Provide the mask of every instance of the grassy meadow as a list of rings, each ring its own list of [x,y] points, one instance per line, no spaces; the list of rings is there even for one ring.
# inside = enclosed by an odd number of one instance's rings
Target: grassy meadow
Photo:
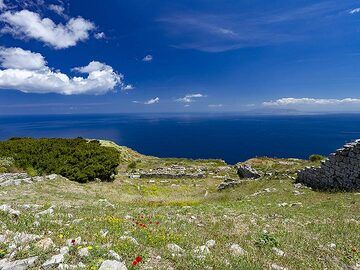
[[[207,166],[210,172],[205,179],[130,179],[126,174],[133,169],[122,165],[114,182],[94,182],[82,184],[64,179],[17,186],[0,187],[0,205],[7,204],[21,213],[17,218],[0,211],[0,234],[6,235],[8,240],[0,244],[0,259],[7,255],[12,235],[17,232],[39,235],[40,239],[18,245],[13,260],[40,256],[33,269],[41,269],[42,263],[58,252],[68,239],[81,238],[81,243],[70,247],[70,252],[66,255],[64,264],[80,270],[79,262],[86,269],[98,269],[103,261],[110,258],[109,251],[113,250],[121,256],[128,269],[237,269],[360,269],[360,193],[331,193],[314,191],[305,187],[294,187],[295,170],[314,164],[309,161],[293,159],[254,158],[247,162],[266,175],[259,180],[247,181],[236,187],[218,192],[217,187],[223,180],[218,175],[235,178],[235,169],[231,166],[225,171],[216,169],[228,165],[221,161],[174,159],[163,159],[143,156],[129,149],[117,146],[122,160],[128,164],[135,161],[137,168],[148,169],[154,167],[181,164],[185,166]],[[36,243],[44,238],[50,238],[55,244],[45,250]],[[54,210],[52,214],[37,216],[37,213],[50,208]],[[199,250],[208,240],[214,240],[216,244]],[[168,244],[177,244],[182,251],[169,250]],[[88,248],[88,256],[78,256],[81,248]],[[143,259],[135,266],[131,263],[138,255]],[[235,244],[243,249],[240,253],[230,247]],[[103,142],[106,146],[113,147],[109,142]]]

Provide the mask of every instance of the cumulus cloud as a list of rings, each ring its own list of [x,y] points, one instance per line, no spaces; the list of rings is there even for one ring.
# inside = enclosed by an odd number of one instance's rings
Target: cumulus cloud
[[[34,53],[30,51],[19,48],[8,48],[0,47],[0,57],[1,67],[8,69],[19,69],[34,70],[43,68],[46,64],[44,57],[39,53]]]
[[[147,62],[151,62],[153,60],[153,56],[151,55],[146,55],[142,60],[142,61]]]
[[[106,36],[104,32],[97,32],[99,33],[95,33],[94,36],[96,39],[102,39],[106,38]]]
[[[196,94],[188,94],[185,96],[181,98],[176,99],[177,102],[190,103],[195,101],[196,99],[206,97],[205,95],[198,93]]]
[[[7,11],[0,15],[0,21],[4,22],[5,26],[1,31],[4,33],[8,33],[18,38],[25,39],[35,39],[41,41],[50,46],[56,49],[61,49],[75,46],[79,41],[83,41],[89,38],[89,32],[95,29],[95,25],[91,22],[80,17],[69,19],[65,25],[61,23],[57,24],[48,18],[41,18],[39,14],[28,10],[22,10],[17,12]]]
[[[360,8],[355,8],[351,10],[350,9],[349,14],[353,14],[360,13]]]
[[[0,0],[0,10],[4,9],[5,7],[6,9],[6,3],[5,5],[4,0]]]
[[[352,104],[360,104],[360,99],[356,98],[334,99],[325,99],[305,98],[283,98],[273,101],[263,102],[262,105],[265,106],[279,106],[300,105],[333,105]]]
[[[77,76],[71,77],[59,71],[54,71],[52,68],[48,67],[44,57],[40,54],[18,48],[0,48],[0,61],[1,65],[4,69],[0,70],[0,88],[18,90],[27,93],[54,93],[67,95],[80,94],[93,94],[97,95],[106,93],[114,90],[116,86],[120,85],[120,87],[124,87],[123,75],[115,72],[112,67],[103,63],[95,61],[90,62],[87,66],[73,68],[73,71],[88,75],[85,77],[79,77]]]
[[[145,105],[150,105],[154,104],[159,103],[160,99],[157,97],[155,98],[154,98],[144,102]]]

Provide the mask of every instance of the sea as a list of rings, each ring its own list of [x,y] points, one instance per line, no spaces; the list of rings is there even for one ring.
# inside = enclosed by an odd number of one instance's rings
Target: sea
[[[348,142],[360,138],[360,114],[297,115],[289,116],[193,113],[189,114],[163,114],[125,114],[59,115],[32,115],[0,116],[0,139],[5,140],[12,137],[55,138],[73,138],[77,137],[112,140],[120,145],[125,145],[143,154],[161,157],[180,157],[196,159],[214,158],[222,159],[231,164],[246,160],[253,157],[307,158],[312,154],[318,154],[327,155]]]

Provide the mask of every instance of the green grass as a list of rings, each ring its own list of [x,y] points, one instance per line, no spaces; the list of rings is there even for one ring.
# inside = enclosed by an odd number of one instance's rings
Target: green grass
[[[2,231],[24,232],[42,235],[51,238],[58,248],[63,246],[66,239],[80,237],[87,242],[85,247],[90,247],[90,257],[83,259],[77,255],[77,246],[66,256],[66,263],[75,264],[82,261],[88,269],[97,269],[102,261],[109,258],[108,251],[111,249],[119,253],[125,261],[128,269],[170,269],[251,269],[269,269],[273,263],[292,269],[342,269],[359,264],[360,222],[359,193],[336,193],[316,192],[309,189],[300,189],[304,194],[295,197],[292,177],[298,169],[309,165],[309,161],[286,159],[259,158],[247,161],[258,169],[271,174],[258,181],[246,182],[235,188],[218,192],[215,187],[223,180],[210,177],[203,179],[174,179],[164,184],[160,179],[154,179],[156,183],[148,183],[149,179],[129,179],[121,173],[113,183],[97,183],[81,184],[64,180],[11,187],[0,188],[0,204],[9,204],[23,212],[17,220],[0,212],[0,227]],[[149,168],[161,164],[181,164],[191,166],[205,163],[213,169],[224,164],[220,161],[195,161],[183,159],[167,159],[147,158],[142,160],[142,166]],[[15,259],[38,255],[41,257],[34,269],[38,269],[42,262],[56,253],[54,249],[43,251],[36,248],[35,243],[31,243],[30,248],[16,254]],[[197,259],[192,250],[213,238],[217,242],[205,259]],[[40,224],[37,228],[34,224],[36,212],[47,209],[50,205],[54,205],[54,215],[39,218]],[[185,250],[182,257],[173,257],[166,246],[170,243],[176,243]],[[245,256],[232,256],[228,246],[233,243],[237,243],[247,252]],[[21,209],[22,204],[39,204],[41,209],[25,211]],[[119,239],[123,235],[130,235],[138,241],[139,245]],[[285,256],[279,257],[270,250],[274,245],[285,252]],[[143,260],[138,267],[131,266],[131,261],[137,256],[142,256]],[[293,203],[301,203],[303,206],[277,206],[282,202]],[[100,199],[107,199],[115,208],[99,202]],[[104,228],[110,232],[103,238],[99,232]],[[6,252],[7,246],[0,246],[0,252]],[[329,247],[330,243],[336,243],[336,248]],[[271,188],[272,192],[263,192],[267,188]],[[73,222],[78,219],[83,219],[78,223]],[[159,261],[155,256],[162,256]],[[135,223],[147,225],[142,227]],[[235,175],[235,169],[231,173]],[[133,220],[126,217],[131,216]]]

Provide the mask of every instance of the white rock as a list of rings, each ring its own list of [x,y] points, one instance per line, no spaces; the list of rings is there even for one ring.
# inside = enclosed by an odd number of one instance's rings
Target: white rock
[[[109,232],[107,229],[101,229],[100,233],[102,237],[106,237]]]
[[[20,215],[20,211],[12,209],[9,205],[3,204],[5,205],[1,205],[0,207],[0,211],[4,212],[11,215],[18,217]]]
[[[25,259],[13,261],[12,262],[5,259],[0,261],[0,269],[3,270],[25,270],[32,266],[34,264],[38,257],[36,256],[37,257],[32,257]]]
[[[38,235],[33,234],[29,234],[21,232],[22,233],[16,233],[13,238],[14,243],[17,244],[22,244],[34,241],[40,239],[40,236]]]
[[[84,263],[80,262],[79,262],[77,266],[77,268],[86,268],[86,265]]]
[[[58,265],[64,261],[64,254],[60,254],[62,253],[52,256],[49,260],[48,260],[44,262],[42,266],[45,268],[50,268]]]
[[[336,248],[336,244],[335,243],[331,243],[327,246],[334,249]]]
[[[54,207],[50,207],[49,209],[42,211],[36,214],[35,217],[37,218],[44,215],[52,215],[54,211],[53,208]]]
[[[64,255],[69,253],[69,247],[67,246],[63,246],[65,247],[60,248],[60,254],[63,254]]]
[[[181,248],[181,247],[176,244],[171,243],[167,245],[168,250],[175,253],[181,253],[185,251]]]
[[[241,247],[237,244],[232,244],[229,249],[230,249],[231,254],[234,256],[242,256],[246,254],[246,251]]]
[[[97,202],[101,203],[106,204],[104,205],[114,208],[116,207],[106,199],[99,199],[99,201]]]
[[[278,203],[279,208],[280,207],[283,207],[288,206],[288,203],[284,202],[282,203]]]
[[[121,262],[114,260],[105,260],[101,265],[99,269],[100,270],[127,270],[127,267]]]
[[[38,242],[37,242],[35,246],[38,248],[42,249],[43,250],[47,250],[55,246],[52,240],[53,239],[47,238],[45,238],[43,239]]]
[[[138,241],[133,237],[125,235],[124,236],[120,236],[120,240],[125,240],[126,242],[126,240],[131,242],[132,243],[136,245],[139,245]]]
[[[285,254],[285,252],[280,249],[279,249],[275,247],[273,247],[272,250],[277,256],[284,256]]]
[[[38,227],[40,226],[40,222],[39,221],[35,221],[33,224],[33,226]]]
[[[122,261],[122,259],[120,255],[114,251],[112,250],[110,250],[109,253],[110,256],[114,259],[118,261]]]
[[[197,258],[202,259],[203,259],[208,255],[211,253],[209,249],[206,245],[202,245],[204,246],[200,246],[195,249],[194,248],[194,252],[197,256]]]
[[[213,239],[209,240],[204,244],[209,248],[210,248],[214,247],[216,243],[215,240],[211,240]]]
[[[55,180],[57,178],[57,174],[49,174],[51,175],[47,175],[46,178],[50,180]]]
[[[272,264],[271,267],[271,269],[278,270],[287,270],[289,269],[276,264]]]
[[[78,254],[80,257],[86,257],[90,256],[90,253],[87,247],[86,247],[79,249]]]

